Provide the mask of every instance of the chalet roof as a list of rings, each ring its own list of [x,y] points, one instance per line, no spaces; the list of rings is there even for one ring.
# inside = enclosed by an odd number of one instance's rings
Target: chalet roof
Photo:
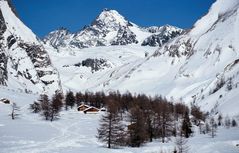
[[[92,109],[92,108],[98,110],[99,111],[101,110],[97,108],[92,106],[92,107],[85,109],[84,112],[89,110]]]
[[[91,106],[84,104],[82,104],[77,107],[79,108],[84,106],[90,108]]]

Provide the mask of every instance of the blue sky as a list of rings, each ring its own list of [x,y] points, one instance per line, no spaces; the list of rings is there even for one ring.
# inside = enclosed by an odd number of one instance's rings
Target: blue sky
[[[89,25],[99,14],[104,8],[115,9],[121,14],[129,20],[141,26],[145,26],[160,25],[169,24],[177,26],[183,28],[188,28],[192,27],[195,22],[201,17],[208,12],[208,10],[212,4],[216,0],[13,0],[16,7],[18,13],[22,21],[36,33],[39,37],[43,37],[48,33],[60,27],[65,27],[71,31],[74,32],[81,29],[85,25]]]

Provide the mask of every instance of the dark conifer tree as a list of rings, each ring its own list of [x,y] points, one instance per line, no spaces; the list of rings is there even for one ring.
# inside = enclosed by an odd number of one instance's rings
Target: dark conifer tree
[[[77,92],[75,98],[75,99],[77,106],[81,105],[82,102],[84,102],[84,98],[82,93],[81,92]]]
[[[130,113],[130,119],[131,123],[128,128],[129,138],[129,142],[128,142],[130,146],[135,147],[139,147],[145,142],[148,140],[148,134],[146,129],[147,129],[145,120],[143,112],[138,106],[133,107],[135,108],[131,108]]]
[[[37,102],[32,103],[34,104],[30,104],[30,108],[28,109],[32,110],[32,113],[39,113],[41,111],[41,107],[39,103]]]
[[[209,134],[213,139],[216,135],[217,129],[217,125],[213,117],[211,117],[210,120],[210,132]]]
[[[188,112],[186,110],[183,120],[181,130],[182,135],[186,137],[186,138],[190,138],[189,137],[192,133],[192,131],[191,127],[192,127],[189,116]]]
[[[117,146],[122,145],[125,143],[125,134],[124,127],[121,121],[121,119],[117,110],[113,104],[114,103],[112,103],[108,105],[108,108],[106,114],[102,116],[101,120],[100,121],[100,126],[98,130],[98,133],[97,138],[101,141],[107,144],[107,147],[110,148],[113,146]]]
[[[233,119],[232,122],[232,127],[236,127],[237,125],[237,123],[235,119]]]
[[[57,93],[53,95],[52,100],[50,106],[50,120],[52,121],[58,117],[59,116],[59,112],[60,112],[63,105],[63,95],[61,93]]]
[[[42,109],[41,114],[45,119],[45,120],[49,120],[50,116],[50,113],[51,107],[49,99],[47,95],[43,94],[44,95],[40,95],[40,97],[39,101],[41,106],[41,111]]]
[[[67,92],[65,100],[65,108],[67,111],[68,107],[69,106],[70,106],[72,110],[72,108],[73,108],[75,104],[75,100],[74,93],[72,91],[68,91],[70,92]]]
[[[201,123],[201,121],[205,121],[205,117],[204,113],[199,109],[201,108],[195,105],[192,105],[191,108],[191,114],[193,117],[193,121],[195,125],[197,125]]]
[[[171,107],[170,104],[166,99],[162,99],[161,97],[157,97],[159,98],[155,99],[157,103],[158,103],[156,108],[157,126],[157,137],[158,137],[162,138],[162,142],[164,143],[166,138],[172,135],[173,131],[173,107],[171,111]]]

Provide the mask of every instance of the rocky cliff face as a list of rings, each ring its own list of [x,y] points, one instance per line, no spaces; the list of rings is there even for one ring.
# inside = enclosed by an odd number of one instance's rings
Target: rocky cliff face
[[[5,24],[5,21],[2,14],[2,12],[0,9],[0,85],[6,85],[6,81],[8,77],[7,74],[7,60],[6,55],[3,49],[3,44],[4,46],[3,42],[4,38],[3,34],[4,34],[7,28]]]
[[[162,45],[166,43],[170,40],[182,34],[183,30],[176,27],[171,26],[167,25],[166,26],[158,27],[160,28],[155,27],[151,27],[147,29],[149,31],[153,33],[154,33],[154,34],[150,36],[143,41],[142,46],[157,46],[161,47]]]
[[[133,44],[137,44],[138,42],[136,34],[135,34],[127,27],[120,27],[120,28],[117,33],[116,37],[111,41],[111,45],[122,45]]]
[[[61,88],[60,82],[57,70],[52,66],[51,61],[49,57],[47,52],[37,37],[33,34],[31,30],[26,27],[18,18],[15,12],[13,12],[14,9],[11,4],[11,1],[1,0],[0,3],[0,55],[0,84],[16,90],[20,90],[30,92],[41,92],[45,91],[51,93]]]

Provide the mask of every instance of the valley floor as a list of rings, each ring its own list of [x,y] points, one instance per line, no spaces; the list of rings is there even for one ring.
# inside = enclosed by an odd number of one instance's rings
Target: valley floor
[[[59,120],[52,122],[44,121],[39,115],[31,113],[28,109],[30,103],[38,97],[35,95],[17,94],[12,91],[7,91],[0,89],[0,96],[6,96],[13,101],[18,102],[18,106],[20,106],[19,118],[12,121],[9,115],[11,109],[9,105],[3,104],[0,103],[0,153],[80,153],[146,153],[161,153],[161,149],[166,153],[171,153],[174,148],[173,139],[171,142],[163,144],[156,140],[154,142],[145,144],[142,148],[133,148],[125,147],[117,149],[109,149],[105,148],[104,144],[100,143],[96,138],[98,123],[99,119],[102,114],[84,114],[75,110],[63,111]],[[216,137],[211,139],[209,135],[199,135],[196,130],[195,136],[188,140],[188,145],[190,148],[189,153],[239,153],[239,147],[236,147],[236,144],[239,144],[239,128],[232,128],[228,129],[220,128]]]

